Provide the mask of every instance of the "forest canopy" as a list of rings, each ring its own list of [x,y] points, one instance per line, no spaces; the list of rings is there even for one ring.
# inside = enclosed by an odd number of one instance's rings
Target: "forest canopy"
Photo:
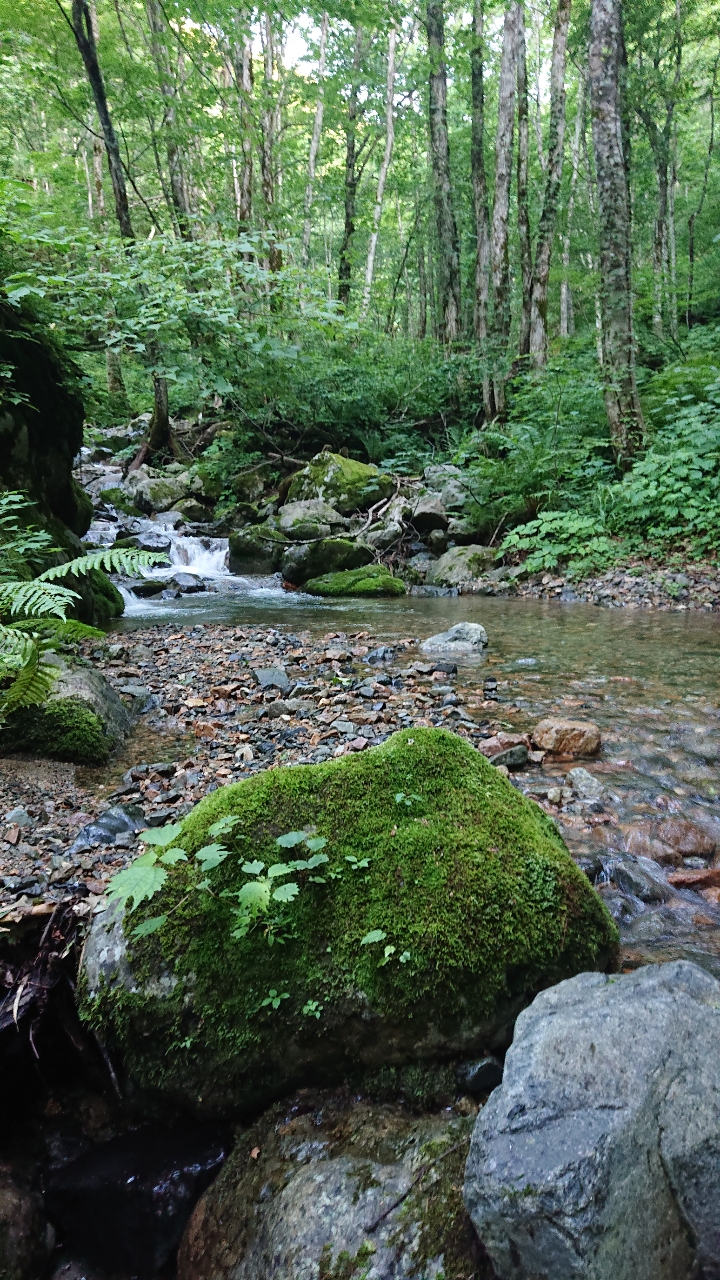
[[[150,451],[172,450],[172,415],[220,416],[231,425],[208,458],[220,473],[271,450],[303,460],[325,444],[408,474],[443,458],[471,468],[479,501],[508,526],[560,513],[561,536],[583,540],[634,529],[668,540],[680,533],[712,547],[718,471],[720,343],[720,244],[716,104],[720,63],[720,16],[708,0],[557,0],[551,6],[474,0],[473,8],[430,0],[420,8],[371,0],[329,7],[241,7],[217,0],[0,0],[0,245],[4,297],[55,330],[83,371],[87,413],[100,426],[151,408]],[[12,398],[12,368],[1,368],[3,393]],[[591,522],[568,531],[568,517]]]

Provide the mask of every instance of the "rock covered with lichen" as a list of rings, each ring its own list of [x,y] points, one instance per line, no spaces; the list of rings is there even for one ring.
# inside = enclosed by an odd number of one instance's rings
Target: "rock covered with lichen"
[[[337,1280],[370,1275],[377,1280],[402,1280],[414,1276],[443,1276],[455,1280],[471,1275],[482,1280],[492,1274],[462,1201],[462,1177],[474,1121],[447,1110],[418,1115],[395,1103],[376,1104],[344,1095],[304,1093],[274,1107],[243,1135],[221,1174],[195,1208],[177,1257],[179,1280],[296,1280],[303,1276]]]
[[[601,900],[571,859],[551,820],[517,791],[469,744],[445,730],[418,728],[396,734],[378,748],[318,765],[270,770],[208,796],[185,820],[177,842],[189,857],[171,866],[163,890],[124,921],[127,963],[87,970],[85,1012],[139,1084],[203,1109],[254,1108],[305,1084],[330,1085],[390,1066],[449,1059],[508,1043],[514,1018],[540,988],[580,971],[612,964],[618,935]],[[320,860],[289,873],[276,869],[298,853],[276,844],[293,831],[323,843]],[[211,844],[221,820],[235,819],[223,839],[230,854],[204,875],[194,855]],[[249,883],[268,885],[266,909],[247,920]],[[128,936],[145,917],[156,919],[166,917],[155,933],[136,939]],[[94,955],[109,921],[97,916],[86,953]],[[295,884],[295,891],[271,893],[273,885]]]

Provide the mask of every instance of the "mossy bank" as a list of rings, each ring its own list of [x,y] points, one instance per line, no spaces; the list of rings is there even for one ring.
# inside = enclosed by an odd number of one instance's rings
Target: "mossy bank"
[[[464,740],[444,730],[418,728],[396,734],[380,747],[320,765],[272,770],[209,795],[185,820],[179,841],[190,858],[171,867],[163,892],[124,921],[127,934],[145,917],[167,914],[167,922],[154,935],[127,943],[120,917],[96,918],[86,952],[84,1016],[92,1021],[138,1083],[205,1109],[254,1108],[300,1084],[332,1083],[389,1065],[445,1059],[508,1042],[514,1017],[539,988],[585,969],[613,965],[617,931],[600,899],[570,857],[553,824]],[[258,919],[245,936],[235,938],[239,893],[253,875],[298,852],[276,847],[279,836],[305,830],[325,839],[325,865],[295,873],[298,894]],[[191,856],[214,840],[209,827],[230,815],[238,820],[224,840],[232,854],[206,875]]]

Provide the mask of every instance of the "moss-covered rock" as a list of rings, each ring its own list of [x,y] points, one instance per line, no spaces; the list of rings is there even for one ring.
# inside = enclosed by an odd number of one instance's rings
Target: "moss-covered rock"
[[[355,569],[367,564],[373,559],[373,551],[364,544],[347,538],[334,538],[330,537],[307,543],[296,543],[287,547],[283,555],[281,565],[284,578],[295,585],[301,585],[311,578],[340,571]]]
[[[397,1104],[378,1105],[349,1095],[305,1092],[270,1110],[243,1135],[217,1180],[197,1204],[182,1242],[178,1259],[178,1280],[298,1280],[299,1276],[328,1280],[362,1280],[370,1274],[378,1280],[442,1277],[446,1280],[490,1280],[493,1270],[479,1243],[462,1198],[463,1171],[474,1121],[446,1111],[420,1116]],[[256,1147],[261,1158],[249,1158]]]
[[[496,552],[492,548],[474,545],[452,547],[429,567],[426,577],[426,584],[454,587],[478,578],[494,564]]]
[[[269,521],[231,532],[229,538],[229,568],[231,573],[240,574],[269,574],[279,570],[286,544],[285,538]]]
[[[132,914],[129,930],[144,916],[168,915],[158,933],[127,945],[120,916],[97,917],[86,950],[84,1013],[125,1061],[134,1079],[202,1109],[252,1108],[303,1083],[329,1084],[380,1066],[451,1058],[508,1042],[514,1017],[540,987],[613,961],[618,933],[601,899],[573,862],[549,817],[516,790],[468,743],[448,731],[418,728],[396,734],[378,748],[318,765],[274,769],[211,794],[185,819],[180,842],[190,855],[213,841],[210,826],[229,815],[238,819],[227,839],[234,852],[209,874],[210,894],[191,887],[202,876],[192,859],[173,866],[161,895]],[[251,878],[288,856],[277,837],[312,827],[326,840],[327,866],[291,876],[300,893],[284,905],[276,901],[245,937],[236,937],[238,894]]]
[[[130,472],[123,483],[123,488],[130,501],[144,513],[149,515],[155,512],[165,512],[181,499],[189,494],[193,478],[186,472],[175,473],[162,471],[144,464]]]
[[[117,486],[101,491],[99,495],[100,500],[113,506],[124,514],[131,516],[137,517],[142,514],[140,510],[130,499],[125,491]]]
[[[385,565],[368,565],[360,569],[328,574],[312,579],[304,584],[304,590],[310,594],[325,597],[353,596],[358,597],[389,597],[405,595],[405,585],[401,579],[393,577]]]
[[[0,729],[0,749],[4,751],[24,750],[43,757],[89,765],[103,764],[130,728],[130,716],[120,698],[100,674],[89,669],[69,667],[61,658],[54,661],[61,670],[47,701],[40,707],[23,708],[13,713]]]
[[[124,611],[124,600],[120,592],[107,575],[102,570],[92,570],[89,576],[94,598],[94,621],[101,626],[122,615]]]
[[[290,541],[304,541],[312,539],[330,537],[333,532],[338,533],[348,526],[349,521],[326,503],[319,499],[288,503],[279,510],[278,517],[280,530]]]
[[[367,465],[346,457],[325,451],[317,455],[299,472],[293,477],[288,496],[290,502],[311,499],[322,499],[342,515],[349,515],[356,510],[366,510],[381,499],[389,497],[395,487],[392,477],[381,472],[376,466]]]

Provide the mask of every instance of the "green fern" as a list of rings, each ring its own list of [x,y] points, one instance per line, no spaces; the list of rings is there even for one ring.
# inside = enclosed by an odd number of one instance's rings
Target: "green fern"
[[[101,641],[105,639],[105,633],[97,628],[80,622],[74,619],[63,620],[57,617],[46,617],[44,618],[23,619],[7,624],[10,628],[20,631],[28,632],[57,643],[72,645],[80,643],[84,640],[97,640]]]
[[[51,567],[38,575],[37,582],[50,582],[69,575],[82,576],[94,570],[101,570],[129,575],[160,562],[166,562],[167,558],[163,553],[141,551],[131,548],[105,548],[61,565]]]

